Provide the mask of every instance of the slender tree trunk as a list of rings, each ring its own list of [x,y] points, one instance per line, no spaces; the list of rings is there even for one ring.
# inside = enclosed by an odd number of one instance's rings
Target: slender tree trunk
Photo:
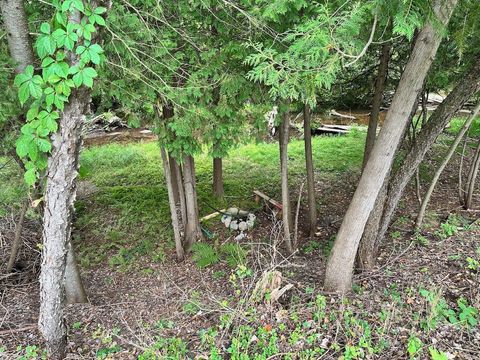
[[[66,329],[64,316],[65,292],[64,282],[68,248],[71,232],[71,224],[76,194],[76,181],[78,173],[78,159],[81,142],[81,132],[84,121],[84,114],[88,103],[89,95],[86,91],[73,91],[60,120],[58,132],[52,136],[52,151],[48,161],[47,178],[45,197],[45,207],[43,233],[43,252],[40,279],[40,307],[39,326],[46,343],[48,359],[64,359],[66,347]]]
[[[165,150],[161,145],[161,154],[162,160],[168,194],[171,217],[173,228],[175,243],[177,258],[178,261],[182,261],[184,257],[184,251],[181,238],[179,222],[177,210],[177,206],[175,201],[174,190],[174,185],[176,185],[176,180],[172,179],[171,167]]]
[[[30,200],[26,199],[23,204],[21,210],[19,219],[16,225],[16,227],[13,241],[9,260],[7,266],[6,272],[7,274],[11,272],[15,263],[16,258],[21,244],[21,235],[23,227],[25,216],[29,206],[29,201]]]
[[[7,31],[8,46],[12,59],[17,63],[16,70],[18,72],[22,72],[28,65],[32,65],[34,62],[33,50],[31,44],[27,19],[24,8],[23,0],[0,0],[0,7],[4,24]]]
[[[480,141],[479,141],[474,157],[473,163],[472,163],[469,175],[466,186],[467,192],[466,191],[465,203],[464,207],[468,210],[472,207],[472,202],[475,185],[476,179],[480,165]]]
[[[68,304],[83,303],[87,303],[88,299],[81,279],[80,275],[73,246],[70,239],[68,243],[67,252],[67,259],[65,273],[65,279],[64,281],[65,285],[66,299]]]
[[[315,185],[312,148],[311,123],[311,111],[308,105],[306,103],[304,106],[304,137],[305,155],[307,178],[307,191],[309,214],[310,237],[314,238],[317,226],[317,212],[315,194]]]
[[[185,231],[185,242],[186,250],[189,251],[191,247],[197,240],[201,238],[201,231],[197,209],[196,201],[195,178],[193,166],[194,166],[194,162],[192,156],[185,156],[183,166],[184,174],[184,185],[186,204],[186,217],[187,219]]]
[[[223,197],[224,193],[223,172],[223,167],[222,158],[217,157],[213,157],[213,191],[215,196],[218,197]]]
[[[431,115],[428,121],[417,136],[415,144],[409,150],[401,165],[397,170],[391,179],[386,203],[377,237],[377,242],[381,242],[387,231],[390,224],[396,208],[404,191],[415,171],[423,160],[427,152],[431,147],[455,114],[462,108],[468,99],[480,90],[480,58],[477,57],[472,67],[469,71],[447,97]]]
[[[436,54],[439,45],[441,41],[441,36],[431,23],[427,23],[420,33],[418,37],[408,63],[404,71],[381,131],[368,160],[358,186],[340,229],[327,265],[324,285],[326,289],[342,292],[347,292],[351,287],[351,283],[354,263],[359,243],[371,212],[392,165],[396,151],[401,141],[404,131],[408,125],[410,110],[418,97],[422,88],[424,80]],[[457,0],[446,0],[435,3],[435,11],[441,23],[447,24]]]
[[[464,205],[464,200],[465,190],[463,187],[463,167],[465,155],[466,148],[468,141],[468,133],[467,133],[464,139],[461,156],[459,168],[458,179],[458,193],[459,201],[460,205]]]
[[[379,67],[374,87],[374,94],[372,102],[372,109],[369,121],[363,163],[362,170],[365,166],[375,142],[379,116],[381,107],[383,100],[383,95],[385,87],[385,83],[387,78],[388,66],[390,58],[391,42],[389,41],[382,45]]]
[[[180,198],[178,184],[177,175],[175,167],[174,159],[169,153],[168,156],[169,171],[171,179],[172,195],[174,199],[174,203],[177,204],[180,202]]]
[[[187,220],[186,209],[186,204],[184,187],[182,170],[181,170],[180,166],[177,161],[173,158],[172,159],[173,165],[176,176],[175,176],[177,183],[177,187],[179,195],[179,200],[181,219],[181,224],[183,229],[187,228],[186,227]]]
[[[281,174],[282,202],[282,210],[285,243],[288,254],[293,252],[291,233],[292,228],[291,207],[288,180],[288,153],[289,131],[290,126],[287,111],[283,114],[282,123],[280,127],[279,135]]]
[[[458,133],[447,154],[435,173],[431,183],[425,195],[418,214],[415,226],[418,230],[422,224],[426,208],[429,202],[434,189],[443,171],[449,162],[459,144],[469,129],[473,121],[476,117],[480,109],[480,102],[476,107],[471,115],[465,122],[460,132]]]

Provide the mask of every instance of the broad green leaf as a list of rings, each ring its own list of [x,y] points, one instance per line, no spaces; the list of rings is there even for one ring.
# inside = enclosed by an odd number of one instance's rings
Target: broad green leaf
[[[32,186],[35,184],[36,180],[36,173],[35,169],[28,169],[24,174],[24,178],[27,185]]]

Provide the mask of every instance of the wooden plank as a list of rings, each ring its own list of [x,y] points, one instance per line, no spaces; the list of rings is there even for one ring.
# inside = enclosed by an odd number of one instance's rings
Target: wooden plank
[[[266,195],[263,193],[257,190],[254,190],[254,193],[257,197],[262,198],[279,209],[280,210],[284,209],[283,208],[282,204]]]
[[[312,129],[312,135],[331,134],[346,134],[349,132],[345,130],[344,130],[327,127],[321,126],[323,127],[315,128],[317,129]]]
[[[338,129],[347,131],[351,130],[352,126],[344,125],[328,124],[324,124],[321,126],[325,127]]]

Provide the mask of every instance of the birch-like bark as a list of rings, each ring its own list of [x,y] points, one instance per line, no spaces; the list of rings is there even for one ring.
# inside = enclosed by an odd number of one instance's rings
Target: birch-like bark
[[[0,8],[5,28],[7,32],[8,45],[10,54],[16,65],[16,72],[23,72],[28,65],[33,65],[34,61],[33,48],[32,50],[31,42],[26,14],[25,12],[23,0],[0,0]]]

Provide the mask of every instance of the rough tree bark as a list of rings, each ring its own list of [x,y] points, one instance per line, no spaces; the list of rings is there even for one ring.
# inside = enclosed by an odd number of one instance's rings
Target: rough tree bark
[[[374,87],[374,95],[372,101],[372,109],[369,121],[366,141],[362,168],[364,168],[368,159],[375,142],[379,116],[382,103],[385,84],[387,78],[388,66],[390,58],[391,42],[390,41],[383,43],[381,51],[380,62]]]
[[[174,234],[175,245],[177,258],[178,261],[182,261],[184,257],[184,250],[183,248],[178,216],[174,193],[174,185],[176,185],[176,181],[172,177],[171,169],[167,155],[165,149],[161,145],[161,154],[163,166],[164,173],[167,187],[171,217]]]
[[[423,82],[437,52],[441,39],[441,34],[429,21],[419,34],[413,50],[402,76],[384,124],[368,160],[351,203],[348,209],[334,244],[327,266],[324,285],[326,289],[341,292],[346,292],[350,290],[354,263],[359,243],[368,219],[385,180],[391,168],[397,148],[402,139],[404,131],[408,125],[408,120],[411,109],[422,89]],[[457,0],[438,0],[435,4],[434,9],[441,23],[447,24]]]
[[[426,208],[430,200],[431,196],[440,177],[443,171],[449,162],[459,144],[469,129],[473,121],[476,117],[480,109],[480,102],[473,111],[469,118],[465,122],[461,130],[457,135],[448,152],[444,159],[436,171],[429,187],[425,195],[423,200],[416,220],[415,227],[418,230],[422,224]]]
[[[281,175],[282,201],[282,209],[285,245],[288,253],[292,253],[293,251],[291,232],[292,226],[290,196],[288,182],[288,152],[289,132],[290,124],[288,118],[288,113],[286,110],[282,117],[282,123],[279,130],[279,145],[280,153]]]
[[[24,8],[23,0],[0,0],[0,8],[4,24],[7,31],[8,46],[12,59],[17,63],[16,70],[18,72],[22,72],[28,65],[32,65],[34,62],[33,47],[32,49],[29,33],[27,19]]]
[[[168,154],[167,158],[168,158],[169,169],[171,180],[172,191],[172,195],[174,200],[174,204],[179,204],[180,200],[179,190],[178,185],[177,175],[174,161],[175,161],[171,154]]]
[[[202,236],[201,231],[198,214],[197,202],[197,198],[195,186],[194,160],[192,156],[185,156],[183,165],[184,175],[183,173],[184,183],[184,187],[186,203],[186,213],[185,242],[186,251],[190,250],[192,245]]]
[[[429,120],[417,135],[416,141],[409,150],[401,165],[396,171],[391,180],[382,218],[380,227],[377,233],[377,242],[382,242],[390,224],[396,208],[406,187],[419,165],[423,160],[427,152],[431,147],[455,114],[462,108],[468,99],[480,90],[480,57],[477,57],[472,67],[455,88],[450,93],[431,115]]]
[[[477,175],[479,170],[480,164],[480,141],[478,142],[474,157],[469,174],[466,185],[466,191],[464,203],[464,208],[468,210],[472,207],[472,202],[475,185]]]
[[[186,204],[184,187],[183,182],[183,176],[182,171],[179,164],[178,163],[174,158],[171,158],[171,162],[173,163],[173,166],[175,174],[175,178],[177,182],[177,186],[179,198],[179,202],[181,219],[180,220],[182,225],[182,229],[185,229],[187,221],[186,208]]]
[[[308,199],[309,219],[309,225],[310,229],[309,234],[312,239],[315,235],[317,224],[317,212],[315,194],[315,184],[312,149],[311,120],[311,111],[309,106],[306,103],[304,106],[304,137],[305,155],[307,178],[307,195]]]
[[[63,359],[65,355],[66,339],[66,329],[64,316],[65,290],[64,281],[68,247],[71,231],[71,224],[76,194],[76,181],[78,173],[78,159],[81,142],[81,133],[84,120],[84,114],[90,97],[88,91],[72,91],[69,102],[65,107],[59,123],[59,131],[52,136],[52,151],[48,161],[47,178],[45,197],[45,206],[43,234],[43,252],[40,279],[40,310],[39,323],[40,331],[45,339],[49,359]]]
[[[223,163],[222,158],[217,157],[213,157],[213,191],[215,196],[218,197],[222,197],[224,194],[223,172]]]

